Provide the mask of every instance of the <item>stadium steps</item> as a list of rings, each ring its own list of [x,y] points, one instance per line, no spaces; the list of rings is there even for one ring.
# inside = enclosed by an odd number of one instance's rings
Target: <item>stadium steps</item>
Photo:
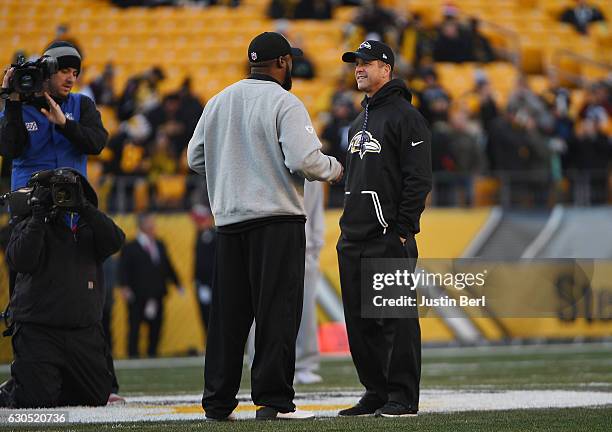
[[[612,232],[612,207],[602,207],[600,208],[571,208],[565,209],[562,219],[553,235],[544,247],[537,254],[537,258],[559,258],[612,259],[612,243],[607,236],[601,234]]]
[[[504,212],[497,226],[479,250],[475,252],[474,257],[493,259],[516,259],[520,258],[525,250],[535,239],[544,227],[548,219],[549,211],[527,211],[512,210]]]
[[[549,219],[548,212],[536,211],[514,211],[504,210],[500,207],[496,207],[491,210],[488,220],[483,225],[480,231],[464,251],[461,257],[467,259],[473,258],[492,259],[517,259],[521,257],[546,226]],[[504,320],[494,314],[484,317],[470,317],[469,321],[487,341],[494,341],[509,340],[514,336],[514,332]]]

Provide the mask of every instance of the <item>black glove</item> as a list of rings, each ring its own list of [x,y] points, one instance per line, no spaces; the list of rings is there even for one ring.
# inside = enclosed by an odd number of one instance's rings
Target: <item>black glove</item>
[[[32,206],[39,205],[49,208],[52,206],[53,202],[50,189],[44,186],[39,185],[34,188],[32,195],[30,202]]]
[[[35,205],[33,206],[32,207],[32,216],[34,220],[40,221],[44,221],[45,217],[49,214],[49,209],[44,207],[40,205]]]
[[[30,199],[30,205],[32,209],[32,214],[35,219],[40,220],[44,220],[45,216],[48,214],[53,202],[51,194],[49,188],[41,186],[37,186],[32,193],[32,197]]]

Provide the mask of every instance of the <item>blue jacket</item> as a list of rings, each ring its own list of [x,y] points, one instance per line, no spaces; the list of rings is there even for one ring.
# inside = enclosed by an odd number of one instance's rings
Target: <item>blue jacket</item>
[[[7,101],[5,111],[0,113],[0,155],[13,159],[12,166],[11,190],[25,186],[31,175],[38,171],[63,167],[72,167],[86,176],[87,155],[100,153],[106,143],[108,135],[102,124],[100,115],[91,99],[84,95],[71,93],[65,100],[57,100],[67,119],[66,125],[62,128],[48,121],[38,107],[17,102]]]

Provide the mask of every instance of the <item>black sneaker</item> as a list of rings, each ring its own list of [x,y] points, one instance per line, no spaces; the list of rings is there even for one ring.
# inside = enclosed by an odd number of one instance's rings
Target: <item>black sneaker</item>
[[[357,403],[355,406],[342,410],[338,412],[338,416],[354,417],[361,416],[370,416],[374,414],[377,410],[377,408],[367,406],[360,403]]]
[[[418,415],[418,411],[414,409],[410,409],[399,403],[393,401],[389,401],[380,409],[376,410],[375,415],[377,417],[387,417],[391,418],[396,417],[415,417]]]

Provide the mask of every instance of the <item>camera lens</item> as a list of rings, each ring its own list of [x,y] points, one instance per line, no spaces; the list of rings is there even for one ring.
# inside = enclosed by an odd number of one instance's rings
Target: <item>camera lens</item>
[[[72,199],[71,192],[69,189],[60,189],[56,191],[55,198],[58,204],[60,204],[68,202]]]
[[[25,74],[20,77],[19,84],[21,91],[25,92],[32,91],[34,87],[34,80],[32,76],[33,75]]]

